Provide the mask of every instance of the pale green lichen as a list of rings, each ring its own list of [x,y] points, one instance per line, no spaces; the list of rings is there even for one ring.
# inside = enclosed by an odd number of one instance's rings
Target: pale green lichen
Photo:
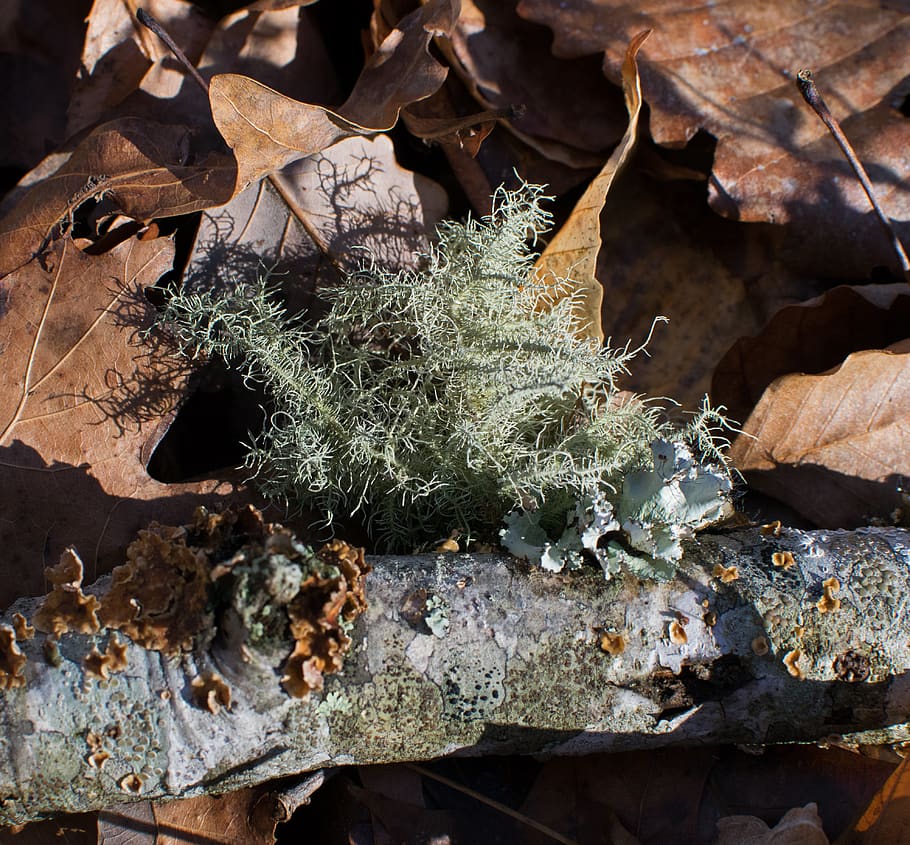
[[[350,700],[341,691],[332,691],[327,693],[325,697],[316,707],[316,712],[326,718],[334,714],[339,714],[346,715],[352,712],[353,706]]]
[[[315,323],[286,314],[268,277],[224,291],[184,292],[172,297],[164,317],[187,352],[221,356],[237,363],[249,380],[262,384],[274,402],[269,424],[250,449],[246,462],[266,495],[332,516],[363,511],[381,548],[407,551],[458,529],[490,537],[505,516],[531,558],[554,570],[580,563],[582,549],[597,551],[621,526],[627,538],[636,525],[650,537],[636,544],[649,557],[674,557],[680,528],[700,521],[693,513],[716,511],[717,501],[700,505],[683,491],[681,511],[647,481],[653,443],[667,441],[681,450],[686,442],[721,465],[710,427],[723,419],[706,407],[682,432],[662,420],[659,408],[638,399],[619,401],[616,380],[638,349],[600,347],[582,336],[570,280],[542,283],[533,272],[533,242],[549,223],[539,187],[525,186],[514,192],[498,191],[490,218],[440,225],[437,244],[423,259],[422,270],[392,273],[370,265],[325,294],[331,309]],[[674,485],[674,496],[703,476],[688,479],[661,477],[659,485]],[[624,479],[643,473],[641,493],[625,492]],[[723,468],[704,472],[729,481]],[[717,498],[724,498],[723,482],[715,481]],[[639,506],[633,514],[625,505],[634,498]]]
[[[439,638],[444,638],[448,632],[449,628],[448,607],[443,599],[437,595],[433,595],[427,598],[424,620],[427,626],[434,635]]]

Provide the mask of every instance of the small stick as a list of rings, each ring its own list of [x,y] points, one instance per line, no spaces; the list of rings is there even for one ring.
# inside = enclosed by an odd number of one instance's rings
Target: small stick
[[[818,91],[812,77],[812,72],[806,68],[798,71],[796,83],[802,96],[826,126],[840,147],[860,182],[897,256],[906,279],[910,282],[910,260],[890,220],[884,213],[876,199],[870,179],[847,138]]]
[[[136,12],[137,21],[150,30],[162,40],[206,94],[208,95],[209,88],[208,84],[171,37],[156,19],[140,7]]]
[[[414,763],[406,763],[407,767],[417,772],[423,776],[437,781],[482,803],[540,832],[563,845],[579,845],[576,841],[568,838],[549,827],[505,805],[466,786]]]

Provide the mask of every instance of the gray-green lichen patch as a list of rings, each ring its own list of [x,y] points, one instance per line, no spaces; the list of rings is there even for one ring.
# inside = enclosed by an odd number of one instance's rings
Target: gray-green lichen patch
[[[785,528],[780,536],[745,534],[718,538],[724,554],[723,565],[738,564],[743,577],[729,588],[718,587],[718,606],[722,608],[724,594],[733,595],[751,624],[757,622],[767,636],[773,656],[780,662],[791,655],[806,679],[836,681],[848,676],[874,682],[896,675],[910,665],[910,642],[905,634],[909,597],[899,585],[906,585],[910,564],[905,531],[872,528],[853,531],[804,532]],[[715,633],[728,647],[733,627],[722,614]],[[737,537],[749,537],[745,543]]]

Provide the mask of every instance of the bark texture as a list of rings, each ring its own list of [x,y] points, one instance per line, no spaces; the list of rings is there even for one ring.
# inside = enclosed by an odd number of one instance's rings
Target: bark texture
[[[46,661],[41,635],[17,644],[26,655],[25,686],[0,692],[0,824],[20,823],[49,813],[92,810],[125,801],[223,792],[283,775],[345,764],[427,759],[449,754],[529,753],[574,754],[678,744],[814,741],[835,734],[850,742],[900,742],[910,738],[910,631],[906,622],[910,583],[910,535],[902,529],[808,532],[785,529],[779,538],[754,528],[702,536],[688,544],[678,576],[667,584],[618,578],[608,582],[594,569],[559,576],[533,570],[507,556],[458,554],[375,558],[367,583],[368,611],[357,621],[343,673],[327,678],[325,692],[304,700],[291,698],[280,688],[280,658],[249,651],[223,630],[205,652],[172,659],[127,642],[128,668],[106,680],[87,679],[82,662],[94,646],[103,650],[109,634],[61,636],[59,667]],[[212,713],[194,703],[190,680],[207,670],[219,671],[231,689],[231,707]],[[9,625],[16,610],[31,619],[37,600],[22,600],[0,619]]]

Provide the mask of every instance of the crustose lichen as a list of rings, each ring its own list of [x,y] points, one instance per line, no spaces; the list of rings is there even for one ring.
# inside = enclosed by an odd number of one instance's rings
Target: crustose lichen
[[[621,540],[613,559],[620,560],[628,547],[659,558],[663,547],[650,517],[673,506],[661,490],[673,479],[679,493],[680,474],[703,465],[685,459],[683,442],[713,451],[710,427],[720,418],[705,410],[681,433],[660,420],[659,410],[638,399],[620,401],[616,380],[636,351],[601,347],[582,337],[569,281],[536,278],[531,247],[549,222],[540,187],[525,186],[513,192],[499,190],[489,219],[442,223],[437,240],[417,271],[391,272],[369,265],[324,294],[331,308],[315,323],[284,313],[267,278],[249,281],[227,292],[182,292],[171,299],[164,318],[188,353],[223,356],[264,387],[274,401],[271,419],[248,453],[247,462],[265,495],[332,516],[363,511],[380,548],[409,551],[421,543],[449,535],[452,528],[491,535],[509,513],[512,531],[524,532],[523,519],[556,548],[574,513],[578,536],[588,530],[586,543],[564,543],[557,556],[570,564],[583,546],[594,549],[591,529]],[[643,513],[622,513],[623,479],[636,473],[637,508]],[[654,487],[652,443],[667,442],[669,470],[661,466]],[[697,515],[659,513],[657,518],[691,526],[706,519],[705,507]],[[710,495],[719,501],[730,488],[725,471],[718,470]],[[678,531],[666,543],[678,545]]]

